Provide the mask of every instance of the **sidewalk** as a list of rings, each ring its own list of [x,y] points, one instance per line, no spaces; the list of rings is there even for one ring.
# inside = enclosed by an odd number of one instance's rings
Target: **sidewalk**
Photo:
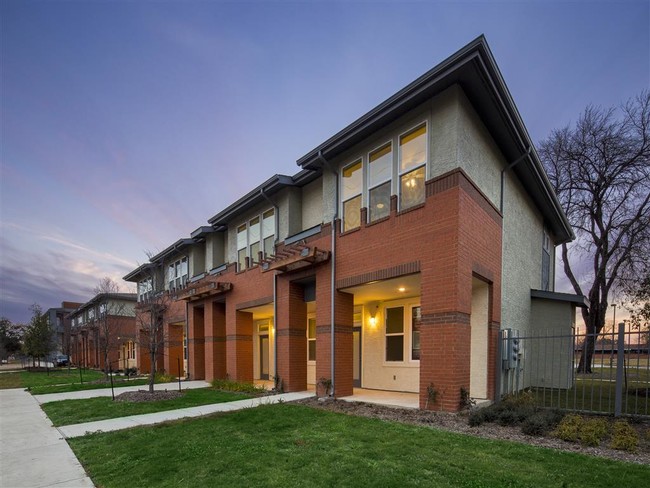
[[[67,443],[42,411],[39,405],[30,394],[22,389],[8,389],[0,391],[0,487],[6,488],[29,487],[33,488],[58,487],[74,488],[94,486]]]
[[[55,401],[73,399],[83,399],[108,396],[111,397],[111,388],[101,388],[103,389],[86,390],[71,392],[34,395],[33,396],[39,404]],[[200,388],[206,388],[211,386],[210,383],[199,380],[193,381],[181,381],[181,390]],[[125,392],[143,390],[148,390],[148,385],[135,385],[137,386],[115,387],[115,395]],[[155,390],[178,390],[178,382],[161,383],[153,385]]]
[[[151,425],[173,420],[202,416],[220,412],[226,412],[248,408],[256,407],[260,405],[295,401],[311,397],[315,393],[307,391],[303,392],[287,393],[224,403],[203,405],[194,407],[112,419],[64,426],[58,428],[59,432],[66,438],[80,437],[90,433],[115,431],[145,425]]]

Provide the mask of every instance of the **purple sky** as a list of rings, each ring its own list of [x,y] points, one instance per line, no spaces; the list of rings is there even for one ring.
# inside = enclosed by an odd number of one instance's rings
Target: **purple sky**
[[[636,95],[650,84],[650,5],[647,1],[587,2],[305,2],[132,1],[108,2],[1,0],[0,314],[16,321],[27,320],[32,302],[49,309],[64,300],[87,301],[101,276],[121,277],[146,260],[145,250],[157,252],[205,223],[207,219],[273,174],[298,172],[295,160],[483,32],[534,141],[546,137],[552,129],[571,123],[589,102],[609,107]]]

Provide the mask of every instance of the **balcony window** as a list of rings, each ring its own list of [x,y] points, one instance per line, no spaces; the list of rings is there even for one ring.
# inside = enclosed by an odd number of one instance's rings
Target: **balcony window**
[[[274,244],[275,236],[275,216],[274,209],[271,209],[263,213],[262,218],[262,231],[263,247],[264,257],[271,256],[275,254]]]
[[[138,303],[149,299],[153,290],[153,279],[150,277],[145,279],[138,282]]]
[[[427,155],[427,131],[426,124],[424,124],[399,137],[399,164],[400,186],[400,209],[406,209],[423,203],[425,199],[425,186]]]
[[[249,222],[248,236],[249,242],[249,253],[251,264],[257,263],[260,249],[260,218],[256,217]]]
[[[272,208],[255,217],[243,224],[237,227],[237,259],[239,272],[246,269],[246,257],[250,257],[250,264],[257,264],[259,257],[259,252],[262,251],[265,257],[274,254],[275,234],[275,214]]]
[[[169,265],[168,270],[168,277],[169,289],[172,290],[179,289],[185,286],[189,273],[187,256],[180,259]]]
[[[247,242],[247,227],[245,223],[237,228],[237,254],[238,270],[241,271],[246,269]]]
[[[360,160],[343,169],[341,176],[342,180],[341,190],[343,220],[342,225],[343,232],[356,228],[360,226],[360,212],[362,201],[361,195],[363,183],[362,174],[362,161]]]

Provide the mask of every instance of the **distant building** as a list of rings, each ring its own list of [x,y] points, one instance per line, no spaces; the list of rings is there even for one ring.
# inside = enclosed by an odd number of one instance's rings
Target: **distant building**
[[[135,314],[136,294],[128,293],[101,293],[79,307],[70,314],[71,326],[71,351],[72,363],[79,366],[104,369],[109,367],[116,371],[137,366],[137,352],[135,328]],[[103,350],[106,343],[109,353],[108,358],[110,365],[106,365]]]
[[[70,355],[71,347],[71,337],[70,333],[71,329],[71,322],[69,315],[75,310],[82,305],[82,303],[66,301],[61,303],[61,307],[53,308],[48,309],[45,313],[49,324],[53,328],[55,337],[55,353],[62,354]]]

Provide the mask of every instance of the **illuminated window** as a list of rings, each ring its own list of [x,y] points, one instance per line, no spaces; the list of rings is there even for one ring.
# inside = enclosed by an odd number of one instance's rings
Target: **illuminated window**
[[[307,333],[308,347],[308,361],[316,361],[316,322],[315,318],[309,318],[308,321]]]
[[[358,161],[343,169],[342,174],[342,189],[341,193],[343,216],[343,220],[342,224],[344,232],[356,228],[360,226],[360,212],[362,200],[361,196],[363,183],[362,176],[362,160]]]
[[[390,206],[391,184],[393,163],[392,156],[392,145],[390,142],[371,152],[368,159],[368,177],[369,199],[368,220],[371,222],[386,217],[390,214]]]
[[[427,155],[427,135],[426,124],[424,124],[399,137],[399,164],[400,186],[400,209],[406,209],[423,203],[425,199],[425,186]]]

